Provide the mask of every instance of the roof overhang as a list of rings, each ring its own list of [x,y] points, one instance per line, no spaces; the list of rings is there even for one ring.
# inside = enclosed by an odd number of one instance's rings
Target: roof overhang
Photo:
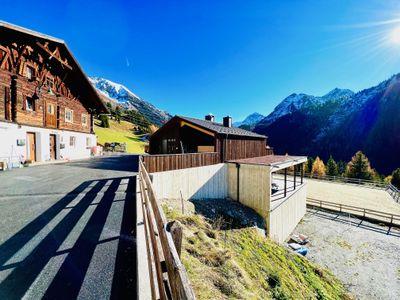
[[[251,165],[258,165],[270,167],[271,171],[273,172],[293,166],[301,164],[307,161],[307,157],[303,156],[298,156],[276,155],[269,155],[265,156],[257,157],[242,159],[228,161],[228,163],[242,164]]]

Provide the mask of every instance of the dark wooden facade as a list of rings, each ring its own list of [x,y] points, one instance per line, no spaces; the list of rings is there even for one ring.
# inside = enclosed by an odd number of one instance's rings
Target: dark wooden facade
[[[213,152],[218,153],[221,162],[228,160],[245,158],[263,156],[272,154],[272,150],[267,146],[266,137],[249,132],[247,134],[242,130],[234,128],[222,128],[223,124],[214,123],[210,123],[210,126],[202,120],[197,120],[200,122],[192,123],[190,118],[186,118],[175,116],[155,133],[150,139],[149,154],[179,154],[205,152]]]
[[[220,154],[215,152],[210,153],[194,153],[182,154],[150,155],[146,155],[142,156],[142,159],[147,171],[150,173],[174,170],[188,168],[205,166],[210,165],[217,164],[221,162]]]
[[[87,133],[92,132],[92,117],[94,112],[107,112],[103,103],[63,41],[53,38],[22,28],[9,24],[0,22],[0,121],[9,122],[30,126],[82,132]]]

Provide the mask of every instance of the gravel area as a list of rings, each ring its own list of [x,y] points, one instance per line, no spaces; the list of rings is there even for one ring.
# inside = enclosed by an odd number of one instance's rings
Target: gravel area
[[[346,286],[358,299],[400,299],[400,229],[366,222],[356,218],[349,217],[348,215],[316,210],[308,209],[307,213],[293,233],[303,233],[309,237],[310,242],[307,246],[309,250],[308,259],[328,268],[343,281]]]

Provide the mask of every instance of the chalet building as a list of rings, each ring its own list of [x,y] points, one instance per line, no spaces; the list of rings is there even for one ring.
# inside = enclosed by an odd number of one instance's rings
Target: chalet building
[[[8,163],[30,161],[45,161],[61,159],[75,159],[89,157],[91,153],[91,148],[96,145],[96,138],[93,131],[93,114],[108,111],[64,41],[36,32],[0,21],[0,160]]]
[[[213,115],[207,115],[204,120],[180,116],[175,116],[151,136],[149,144],[149,154],[166,154],[201,153],[218,153],[221,161],[244,158],[264,156],[272,153],[272,149],[267,146],[267,137],[256,133],[238,128],[232,126],[232,118],[228,116],[223,118],[223,123],[216,123]]]

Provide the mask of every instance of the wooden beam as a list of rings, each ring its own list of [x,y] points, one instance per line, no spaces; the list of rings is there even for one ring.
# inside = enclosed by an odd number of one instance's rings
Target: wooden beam
[[[181,121],[180,123],[180,127],[186,126],[185,125],[195,129],[202,132],[206,134],[214,137],[215,135],[215,134],[207,130],[200,127],[184,121]]]
[[[45,43],[45,45],[43,45],[39,42],[36,42],[37,47],[38,46],[48,54],[49,54],[49,59],[53,58],[53,57],[58,61],[64,66],[65,66],[71,70],[73,70],[73,69],[67,62],[67,60],[62,60],[61,57],[58,57],[54,55],[57,54],[58,48],[58,46],[55,51],[52,52],[48,47],[48,42]]]

